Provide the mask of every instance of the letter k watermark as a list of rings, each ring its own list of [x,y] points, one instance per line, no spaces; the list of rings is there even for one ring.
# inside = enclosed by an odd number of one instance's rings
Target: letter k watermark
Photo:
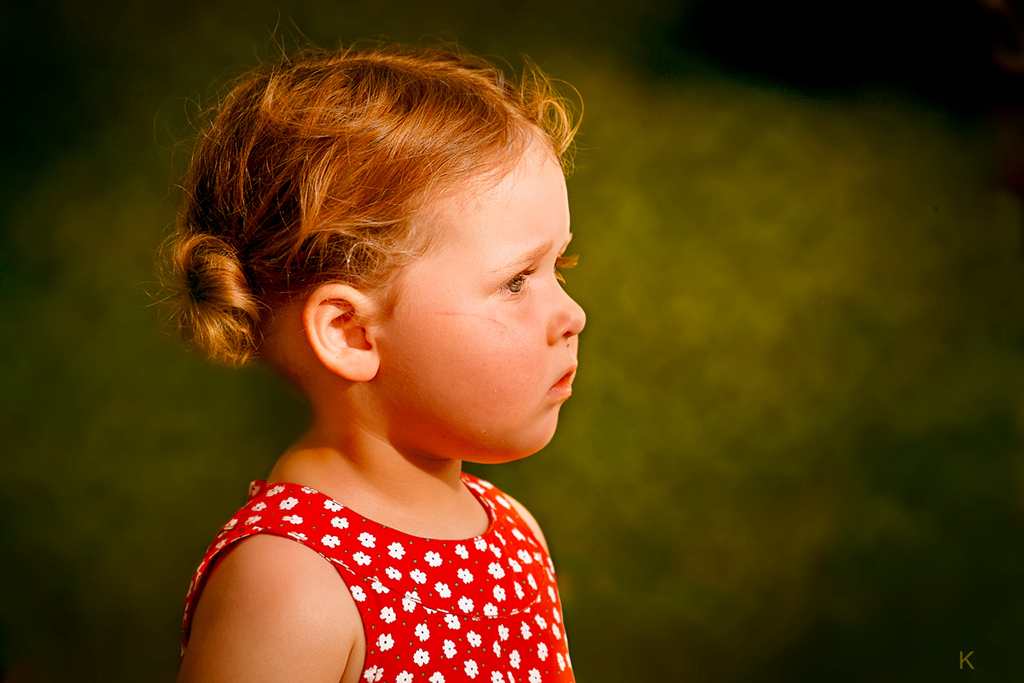
[[[974,651],[969,651],[965,657],[963,651],[960,651],[960,661],[959,668],[962,670],[964,667],[965,662],[969,668],[973,670],[974,668],[972,664],[969,659],[970,656],[974,654]]]

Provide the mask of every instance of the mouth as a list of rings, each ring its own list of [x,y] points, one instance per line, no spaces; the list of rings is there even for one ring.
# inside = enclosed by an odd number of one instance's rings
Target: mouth
[[[549,394],[556,398],[564,399],[569,397],[572,392],[572,384],[576,374],[577,367],[574,366],[554,384],[549,391]]]

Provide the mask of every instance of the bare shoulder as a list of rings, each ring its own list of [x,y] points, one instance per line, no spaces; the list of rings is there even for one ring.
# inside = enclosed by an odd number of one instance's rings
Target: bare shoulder
[[[336,683],[357,676],[362,662],[362,626],[352,597],[334,568],[315,552],[291,540],[268,535],[259,535],[240,541],[220,559],[210,575],[195,611],[189,642],[177,683],[216,682],[308,681],[312,683]]]
[[[546,540],[538,523],[526,507],[517,500],[506,493],[502,492],[505,497],[511,504],[516,511],[522,518],[541,544],[546,552],[550,552]]]

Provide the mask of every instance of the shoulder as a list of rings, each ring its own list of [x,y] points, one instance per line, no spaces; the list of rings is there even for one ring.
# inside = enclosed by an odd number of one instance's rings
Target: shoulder
[[[474,486],[483,495],[491,498],[502,497],[510,504],[539,542],[545,551],[549,552],[547,542],[537,521],[524,505],[504,491],[499,489],[489,482],[468,474],[462,474],[466,483]]]
[[[546,540],[538,523],[529,511],[517,500],[507,494],[504,494],[507,499],[529,528],[533,533],[544,549],[544,551],[550,553]]]
[[[334,568],[318,554],[290,539],[269,535],[257,535],[238,542],[222,555],[207,581],[193,618],[189,643],[184,656],[179,683],[202,681],[278,681],[292,680],[339,682],[360,639],[361,621],[350,593]]]

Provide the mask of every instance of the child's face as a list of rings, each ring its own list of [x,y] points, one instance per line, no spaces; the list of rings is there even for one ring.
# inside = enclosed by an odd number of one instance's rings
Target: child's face
[[[562,170],[547,150],[534,143],[514,170],[497,183],[472,184],[426,209],[424,223],[437,236],[429,252],[398,275],[398,296],[394,315],[380,325],[377,338],[382,363],[375,381],[381,393],[388,439],[401,449],[435,457],[487,462],[508,460],[532,454],[548,443],[554,433],[560,406],[569,395],[577,363],[578,335],[586,322],[582,308],[564,291],[556,275],[556,262],[570,241],[568,201]]]

